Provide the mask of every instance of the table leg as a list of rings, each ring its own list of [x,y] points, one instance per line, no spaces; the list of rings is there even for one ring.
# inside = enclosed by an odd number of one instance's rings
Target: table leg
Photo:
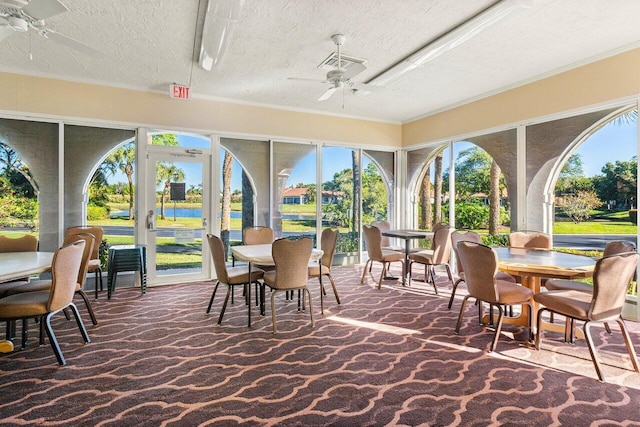
[[[251,305],[252,307],[251,299],[251,295],[252,281],[251,283],[252,263],[248,261],[248,280],[249,282],[247,286],[247,297],[248,301],[247,305],[248,311],[248,327],[251,327]]]
[[[407,275],[409,272],[409,258],[410,244],[410,240],[408,239],[404,239],[405,241],[405,255],[403,269],[402,285],[405,286],[406,284],[406,279]]]

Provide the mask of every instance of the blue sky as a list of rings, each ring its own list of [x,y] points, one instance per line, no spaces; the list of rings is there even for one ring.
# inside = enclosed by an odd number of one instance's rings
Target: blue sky
[[[608,162],[614,162],[618,160],[628,160],[637,155],[637,127],[636,122],[618,124],[610,123],[595,133],[580,146],[576,152],[582,159],[585,176],[590,177],[601,173],[601,168]],[[322,180],[326,181],[331,179],[335,173],[351,166],[351,150],[339,147],[324,147],[323,152],[323,171]],[[288,186],[294,186],[300,183],[314,183],[316,174],[316,160],[315,155],[311,154],[302,159],[293,171],[287,183]],[[185,171],[187,186],[200,182],[200,167],[183,161],[179,166]],[[205,143],[202,139],[185,135],[179,135],[178,138],[183,146],[203,148]],[[241,188],[241,169],[238,163],[234,161],[232,172],[232,190]],[[125,182],[126,178],[122,174],[118,174],[108,180],[111,182]],[[470,145],[464,144],[456,144],[454,155]],[[220,165],[220,172],[222,168],[223,156],[221,156]],[[448,164],[448,157],[445,153],[445,165]],[[365,167],[368,162],[365,157]]]

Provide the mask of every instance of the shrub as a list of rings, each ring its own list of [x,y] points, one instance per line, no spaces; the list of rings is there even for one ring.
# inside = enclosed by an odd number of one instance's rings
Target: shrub
[[[637,225],[637,209],[632,209],[628,211],[629,217],[629,218],[632,223]]]
[[[466,229],[484,229],[488,228],[489,222],[489,214],[490,210],[488,205],[473,203],[458,203],[456,206],[456,227]],[[503,206],[500,209],[500,224],[508,224],[510,220],[509,215]]]
[[[109,208],[101,206],[91,205],[87,205],[87,220],[96,220],[105,219],[109,217]]]
[[[486,235],[482,236],[482,240],[484,245],[491,246],[498,246],[505,247],[509,246],[509,235],[505,234],[501,234],[499,235]]]

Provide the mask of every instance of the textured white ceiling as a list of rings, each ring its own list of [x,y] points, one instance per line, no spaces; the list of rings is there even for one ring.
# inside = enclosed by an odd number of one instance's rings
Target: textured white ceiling
[[[293,109],[397,122],[404,122],[607,55],[640,46],[640,0],[531,0],[533,7],[525,9],[486,30],[471,40],[390,84],[382,91],[359,97],[345,90],[344,98],[337,93],[326,102],[316,101],[329,85],[287,79],[293,77],[323,80],[326,72],[315,67],[334,50],[331,34],[343,33],[346,37],[343,53],[367,60],[367,69],[353,79],[357,82],[365,82],[439,36],[495,3],[491,0],[245,0],[239,24],[221,68],[210,73],[197,67],[199,37],[206,1],[190,0],[63,0],[69,11],[46,20],[47,26],[105,53],[103,58],[93,58],[41,37],[36,32],[16,33],[0,42],[0,70],[153,90],[167,90],[171,82],[190,84],[194,96],[207,96]]]

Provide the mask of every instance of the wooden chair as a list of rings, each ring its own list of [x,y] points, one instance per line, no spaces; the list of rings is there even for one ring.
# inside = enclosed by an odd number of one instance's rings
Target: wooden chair
[[[218,320],[218,324],[221,324],[226,307],[233,288],[236,286],[241,286],[245,287],[253,283],[258,283],[258,280],[262,278],[264,271],[258,268],[252,268],[251,277],[249,277],[248,267],[246,266],[227,268],[226,263],[226,255],[224,245],[220,237],[211,234],[207,234],[208,243],[210,248],[216,274],[216,282],[206,313],[209,314],[219,285],[223,284],[227,286],[227,292]],[[251,326],[250,311],[249,306],[249,326]],[[250,304],[250,300],[245,303]]]
[[[11,321],[22,319],[40,318],[41,338],[41,345],[44,339],[42,331],[46,331],[52,348],[59,364],[64,366],[66,363],[58,342],[51,326],[51,317],[66,308],[70,308],[73,313],[85,343],[91,342],[77,308],[73,302],[73,298],[77,284],[77,280],[82,260],[85,242],[81,240],[57,250],[52,261],[52,282],[50,290],[20,293],[0,299],[0,320]]]
[[[593,278],[594,284],[592,293],[573,290],[558,290],[538,293],[534,296],[534,300],[544,306],[538,311],[535,347],[539,350],[542,337],[542,314],[547,311],[563,315],[573,321],[577,320],[584,321],[583,329],[585,337],[593,363],[600,381],[606,381],[600,365],[591,336],[590,329],[593,322],[602,322],[615,321],[619,324],[634,370],[640,372],[637,357],[627,329],[621,314],[625,300],[627,288],[630,281],[635,273],[640,255],[634,252],[627,252],[601,258],[596,263]]]
[[[301,238],[297,240],[279,239],[273,242],[272,253],[275,264],[275,271],[269,271],[264,273],[263,280],[264,286],[268,286],[272,290],[271,297],[271,306],[273,333],[277,333],[275,303],[275,296],[277,292],[299,290],[303,292],[302,298],[304,299],[305,293],[308,297],[308,307],[311,319],[311,326],[314,327],[314,323],[311,294],[307,286],[309,260],[311,256],[313,245],[313,241],[309,238]]]
[[[309,264],[308,270],[310,278],[314,277],[327,276],[330,280],[337,303],[340,304],[340,301],[334,279],[331,275],[331,270],[339,232],[337,229],[328,228],[323,230],[321,237],[321,248],[323,251],[323,255],[319,263],[313,263]],[[319,279],[321,287],[320,291],[321,299],[321,313],[323,313],[324,296],[326,292],[322,283]]]
[[[82,233],[90,233],[95,237],[95,241],[88,267],[88,273],[95,273],[95,299],[98,299],[98,282],[100,285],[100,291],[103,291],[102,266],[99,257],[99,251],[103,238],[104,232],[102,228],[97,226],[75,226],[65,229],[65,238],[70,235]]]
[[[361,280],[361,283],[364,283],[364,279],[367,271],[367,267],[374,262],[380,262],[383,267],[378,283],[378,289],[380,289],[382,280],[385,276],[389,263],[394,262],[401,262],[403,267],[402,270],[404,275],[405,270],[404,261],[404,254],[396,251],[386,250],[382,250],[382,237],[380,229],[374,226],[370,226],[364,225],[363,229],[366,248],[369,258],[365,264]]]
[[[465,279],[469,293],[463,299],[455,330],[455,334],[459,334],[461,324],[467,300],[471,298],[477,299],[480,303],[485,302],[497,308],[499,314],[494,337],[489,352],[494,351],[497,345],[505,312],[502,305],[527,305],[531,314],[533,291],[527,288],[509,281],[497,280],[498,262],[497,256],[492,248],[473,242],[462,241],[458,243],[457,248],[463,268],[466,272]],[[531,325],[531,317],[528,324]]]

